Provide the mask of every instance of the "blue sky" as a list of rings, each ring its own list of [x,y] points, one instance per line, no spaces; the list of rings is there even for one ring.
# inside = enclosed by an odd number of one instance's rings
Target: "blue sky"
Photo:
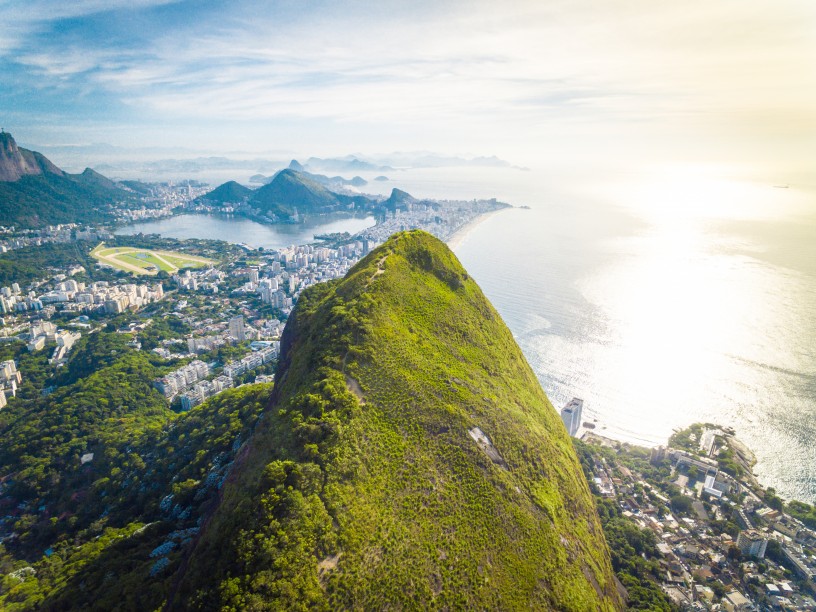
[[[181,147],[194,151],[290,151],[316,155],[422,149],[451,154],[498,155],[520,165],[555,159],[622,157],[634,160],[653,158],[812,167],[816,138],[816,4],[807,0],[657,2],[653,0],[545,0],[533,2],[291,2],[131,0],[79,0],[72,2],[0,0],[0,123],[21,142],[44,145],[106,143],[124,147]]]

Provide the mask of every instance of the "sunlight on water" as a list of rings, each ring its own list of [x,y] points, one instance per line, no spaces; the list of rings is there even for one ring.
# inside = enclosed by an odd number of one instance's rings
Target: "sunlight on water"
[[[760,479],[789,496],[816,500],[816,450],[811,443],[816,429],[816,273],[816,221],[813,195],[796,189],[718,177],[717,170],[681,167],[567,187],[543,189],[532,211],[508,211],[476,228],[456,251],[510,326],[556,408],[574,395],[585,398],[585,415],[596,420],[599,433],[637,443],[663,444],[674,429],[698,420],[732,425],[757,454]]]

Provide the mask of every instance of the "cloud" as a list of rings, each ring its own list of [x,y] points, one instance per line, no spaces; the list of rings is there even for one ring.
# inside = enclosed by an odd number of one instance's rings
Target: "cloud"
[[[415,136],[420,131],[446,142],[506,142],[534,149],[552,137],[643,138],[649,145],[670,137],[691,147],[695,136],[761,147],[773,132],[795,140],[794,120],[812,135],[812,109],[816,107],[816,73],[804,60],[816,56],[816,10],[808,3],[791,0],[747,6],[743,1],[660,3],[644,0],[493,3],[336,3],[316,4],[235,2],[206,10],[154,1],[104,3],[90,0],[83,2],[0,5],[0,17],[9,19],[12,41],[27,31],[34,41],[24,52],[0,42],[7,64],[20,66],[36,76],[37,88],[74,86],[78,92],[100,91],[132,111],[134,120],[276,122],[316,120]],[[65,100],[65,115],[72,113],[70,98]],[[66,19],[75,20],[68,33],[63,26]]]
[[[60,0],[27,0],[23,2],[5,2],[0,5],[0,17],[7,21],[19,24],[32,23],[42,23],[89,16],[94,14],[111,12],[124,9],[129,10],[136,10],[150,7],[161,6],[174,3],[181,0],[74,0],[67,2]]]

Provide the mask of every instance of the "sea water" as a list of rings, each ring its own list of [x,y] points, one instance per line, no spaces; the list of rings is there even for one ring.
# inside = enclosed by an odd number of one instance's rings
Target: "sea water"
[[[645,445],[665,444],[672,431],[698,421],[733,427],[759,458],[755,471],[761,482],[787,497],[816,502],[816,213],[816,198],[808,189],[711,176],[668,176],[643,174],[572,189],[542,182],[537,192],[525,194],[530,210],[510,210],[490,218],[472,229],[456,248],[457,255],[505,319],[556,409],[574,396],[584,398],[584,420],[593,423],[600,435]]]
[[[444,168],[389,171],[389,181],[371,182],[361,191],[387,194],[394,186],[420,197],[463,199],[496,197],[515,206],[476,225],[458,241],[454,251],[507,323],[557,410],[573,396],[584,398],[584,418],[602,435],[644,445],[665,444],[673,430],[700,421],[732,426],[759,458],[755,471],[761,482],[787,497],[816,502],[816,300],[816,192],[798,184],[778,184],[764,177],[734,176],[718,170],[648,168],[616,173],[564,167],[525,171],[513,168]],[[314,233],[362,229],[374,220],[347,220],[323,227],[263,226],[244,220],[210,219],[203,223],[179,217],[129,228],[178,237],[218,238],[272,248],[309,241]]]

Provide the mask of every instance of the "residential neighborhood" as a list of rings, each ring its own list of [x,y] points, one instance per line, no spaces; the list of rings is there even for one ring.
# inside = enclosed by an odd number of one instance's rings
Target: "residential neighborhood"
[[[696,425],[674,434],[668,446],[651,449],[639,448],[600,436],[590,430],[583,431],[582,440],[593,453],[592,480],[596,494],[616,505],[622,516],[653,535],[658,581],[663,591],[680,610],[816,610],[816,531],[789,513],[787,505],[770,489],[763,489],[752,476],[750,451],[741,444],[732,431],[709,425]]]

